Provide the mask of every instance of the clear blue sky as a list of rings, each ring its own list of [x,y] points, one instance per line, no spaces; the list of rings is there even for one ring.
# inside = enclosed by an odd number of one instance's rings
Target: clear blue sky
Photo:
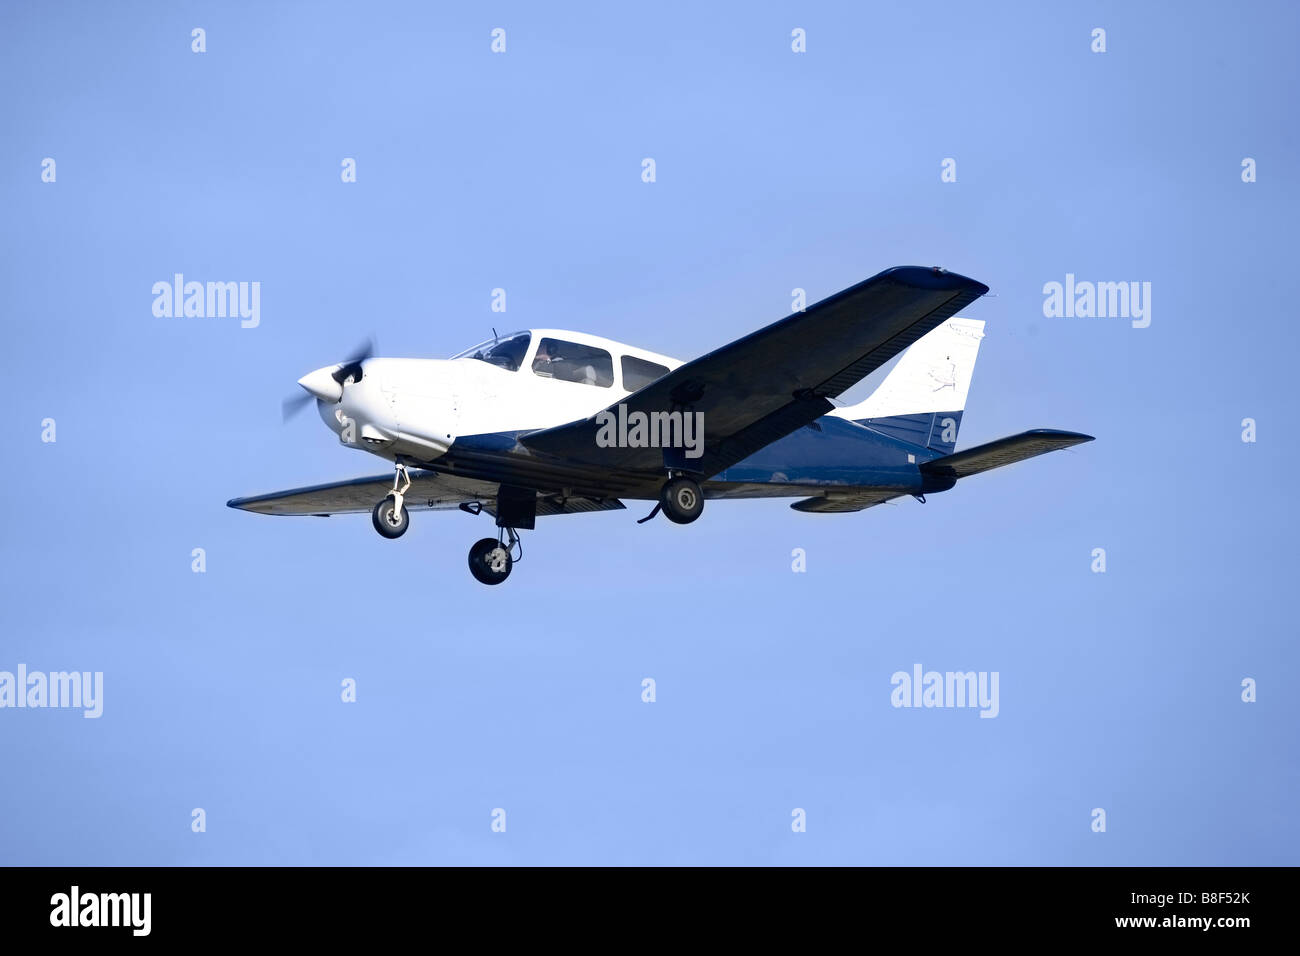
[[[0,542],[0,669],[103,671],[105,712],[0,710],[0,862],[32,864],[441,863],[1300,864],[1297,780],[1295,317],[1297,11],[1292,4],[852,4],[565,6],[561,5],[15,3],[0,11],[0,177],[6,317],[5,530]],[[278,404],[301,374],[337,360],[372,333],[385,355],[446,357],[503,327],[576,327],[688,359],[785,315],[795,286],[816,300],[892,265],[940,264],[988,283],[995,294],[964,313],[988,323],[959,447],[1038,426],[1087,431],[1097,442],[975,478],[949,493],[845,516],[798,515],[783,502],[712,503],[696,525],[633,524],[640,511],[542,519],[509,583],[488,590],[469,578],[464,553],[491,523],[458,513],[417,515],[401,541],[381,540],[366,517],[274,519],[226,509],[228,497],[386,471],[382,461],[342,447],[311,414],[282,426]],[[1000,672],[1000,715],[890,707],[890,675],[913,666]],[[261,282],[261,324],[153,317],[151,285],[179,271],[193,279]],[[1152,282],[1152,322],[1043,317],[1043,284],[1065,277]],[[489,312],[492,288],[508,289],[508,315]],[[342,158],[357,159],[358,183],[340,182]],[[507,53],[489,52],[492,28],[507,30]],[[1107,29],[1107,53],[1090,52],[1092,28]],[[1258,442],[1241,442],[1242,418],[1258,420]],[[206,29],[207,53],[191,53],[191,28]],[[791,549],[806,549],[808,572],[791,573]],[[1107,833],[1090,831],[1092,808],[1106,808]],[[1242,158],[1258,161],[1258,182],[1241,182]],[[357,680],[358,702],[340,702],[342,679]],[[207,549],[207,573],[190,572],[194,547]],[[657,183],[641,182],[642,158],[657,160]],[[790,52],[794,27],[807,30],[807,53]],[[790,832],[794,807],[807,810],[807,833]],[[1245,677],[1258,681],[1257,703],[1239,700]],[[939,181],[945,157],[957,160],[957,183]],[[207,833],[190,832],[194,807],[207,811]],[[57,443],[41,442],[42,419],[57,420]],[[495,807],[507,810],[507,833],[490,832]],[[657,702],[641,702],[642,678],[657,681]],[[1089,570],[1096,547],[1107,550],[1106,574]],[[56,159],[57,182],[41,182],[43,158]]]

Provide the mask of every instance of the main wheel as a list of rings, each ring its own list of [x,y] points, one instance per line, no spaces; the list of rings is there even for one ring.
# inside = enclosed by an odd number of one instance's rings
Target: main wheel
[[[494,538],[484,538],[475,543],[470,550],[468,560],[470,570],[475,579],[486,585],[496,585],[506,580],[512,569],[513,561],[508,548],[503,546]]]
[[[390,539],[398,538],[405,533],[409,526],[409,514],[404,504],[398,511],[394,507],[394,500],[391,496],[387,496],[376,504],[372,512],[372,521],[376,531],[383,536]]]
[[[674,523],[687,524],[696,520],[702,512],[704,501],[702,492],[698,484],[690,478],[678,477],[667,481],[661,490],[660,501],[665,515]]]

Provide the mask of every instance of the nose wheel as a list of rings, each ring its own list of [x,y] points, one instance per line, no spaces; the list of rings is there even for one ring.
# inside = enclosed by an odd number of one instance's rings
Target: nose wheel
[[[512,553],[518,548],[521,557],[522,551],[519,536],[512,527],[504,529],[508,537],[505,541],[499,539],[487,538],[481,539],[471,547],[468,558],[469,569],[476,580],[486,585],[496,585],[504,582],[511,572],[515,559]]]
[[[404,504],[404,496],[411,483],[406,467],[399,463],[396,467],[396,472],[393,490],[383,499],[377,503],[372,511],[372,522],[377,532],[385,538],[395,539],[403,535],[409,527],[409,514]]]

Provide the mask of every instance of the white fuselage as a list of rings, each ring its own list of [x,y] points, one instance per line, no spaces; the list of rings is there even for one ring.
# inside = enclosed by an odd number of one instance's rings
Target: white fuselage
[[[322,400],[316,404],[323,420],[349,447],[359,448],[393,461],[400,457],[429,462],[446,453],[457,437],[527,431],[555,426],[590,417],[646,383],[633,377],[625,359],[670,370],[682,364],[679,360],[595,336],[571,331],[532,329],[527,349],[514,371],[471,356],[442,359],[369,358],[362,363],[362,380],[344,384],[338,403]],[[537,355],[540,342],[550,339],[609,353],[611,373],[603,384],[570,380],[547,374]],[[322,369],[312,375],[328,374],[332,369]]]

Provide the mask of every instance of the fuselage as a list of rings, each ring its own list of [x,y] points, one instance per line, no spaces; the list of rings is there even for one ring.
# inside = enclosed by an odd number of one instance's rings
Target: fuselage
[[[537,329],[499,337],[446,360],[369,357],[343,384],[337,402],[333,393],[318,395],[317,407],[323,421],[347,445],[387,459],[477,480],[580,493],[587,487],[632,498],[654,499],[663,475],[597,474],[585,467],[535,456],[517,440],[523,434],[589,418],[682,364],[678,359],[584,333],[563,330]],[[708,498],[800,496],[829,488],[893,488],[902,493],[919,493],[924,487],[918,464],[935,456],[931,450],[904,442],[832,412],[702,482]],[[304,376],[304,388],[313,376],[338,392],[327,376],[338,367]]]

